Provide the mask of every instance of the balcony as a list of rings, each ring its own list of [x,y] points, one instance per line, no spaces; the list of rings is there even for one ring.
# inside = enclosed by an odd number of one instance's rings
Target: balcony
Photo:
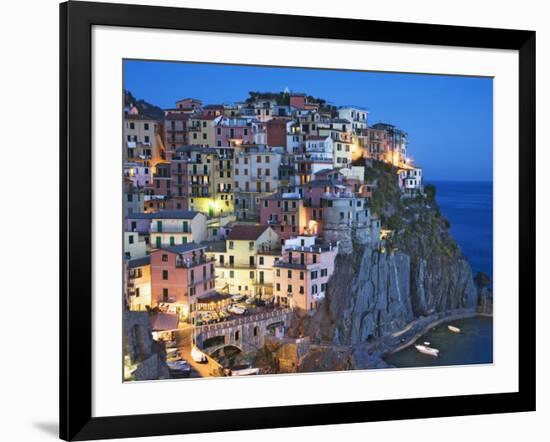
[[[200,265],[209,263],[215,261],[215,258],[211,257],[209,258],[205,255],[193,258],[184,258],[178,257],[176,260],[176,268],[191,268]]]
[[[169,297],[164,297],[160,298],[159,302],[162,303],[175,303],[177,302],[177,298],[173,296],[167,296]]]

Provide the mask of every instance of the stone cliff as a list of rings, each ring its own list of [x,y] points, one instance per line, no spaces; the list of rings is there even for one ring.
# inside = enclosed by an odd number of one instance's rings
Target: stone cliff
[[[352,254],[342,254],[337,257],[336,270],[329,283],[325,300],[316,312],[296,320],[290,335],[311,337],[312,341],[338,345],[363,346],[369,344],[376,347],[376,342],[398,334],[414,323],[423,324],[431,317],[439,320],[447,316],[477,311],[480,288],[475,284],[471,269],[449,232],[449,223],[441,214],[436,202],[435,189],[427,185],[425,195],[412,198],[400,199],[393,170],[384,164],[369,170],[371,180],[376,180],[378,184],[373,201],[373,208],[381,217],[384,229],[389,230],[387,239],[379,246],[354,242]],[[483,311],[488,312],[488,296],[484,296]]]

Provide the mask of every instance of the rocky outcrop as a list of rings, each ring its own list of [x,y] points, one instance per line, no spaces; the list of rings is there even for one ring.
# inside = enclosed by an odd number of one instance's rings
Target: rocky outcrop
[[[335,272],[329,282],[326,297],[316,312],[304,318],[298,318],[289,333],[297,337],[306,336],[314,342],[338,346],[347,345],[352,347],[351,356],[347,360],[351,367],[357,368],[386,366],[381,356],[393,346],[399,345],[407,334],[414,334],[425,322],[463,315],[475,314],[480,296],[483,300],[478,308],[487,311],[489,303],[488,294],[476,287],[470,266],[462,254],[460,249],[449,233],[449,222],[443,218],[434,199],[422,196],[396,201],[395,192],[386,190],[392,197],[388,200],[378,200],[377,204],[381,213],[386,214],[383,226],[393,232],[379,247],[353,242],[353,254],[338,254]],[[326,369],[326,364],[315,354],[316,361]],[[378,176],[381,180],[384,173],[383,169]],[[308,358],[302,357],[299,362],[304,362]],[[297,371],[302,370],[298,362]]]
[[[149,316],[149,312],[125,311],[124,316],[124,333],[123,340],[125,360],[128,364],[128,373],[125,372],[126,380],[152,380],[170,378],[169,372],[166,362],[166,356],[165,351],[162,345],[152,339],[152,335]]]

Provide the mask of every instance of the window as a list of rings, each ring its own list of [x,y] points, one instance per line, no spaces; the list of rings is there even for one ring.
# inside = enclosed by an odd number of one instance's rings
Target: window
[[[316,271],[312,271],[311,274],[311,280],[317,279],[318,275],[318,272]]]
[[[276,283],[276,291],[280,291],[280,283]]]
[[[299,291],[300,294],[304,294],[304,286],[300,286]]]
[[[163,288],[163,300],[166,301],[168,300],[168,296],[169,296],[168,292],[168,288]]]
[[[287,276],[290,280],[292,277],[292,272],[293,271],[289,270],[287,272]]]
[[[280,277],[280,269],[277,269],[276,272],[276,276],[279,277]]]
[[[235,278],[234,277],[234,272],[232,269],[229,273],[230,280],[231,279]]]
[[[253,279],[251,280],[255,279],[254,271],[250,271],[249,274],[249,279]]]
[[[129,244],[134,244],[134,235],[130,235],[129,238]]]
[[[172,236],[171,235],[169,239],[170,245],[170,246],[174,246],[175,244],[175,238]]]
[[[254,256],[249,256],[249,266],[252,267],[254,266]]]
[[[317,254],[313,254],[312,258],[313,260],[314,265],[316,262],[317,264]]]
[[[304,280],[304,273],[302,270],[300,273],[300,280]]]
[[[317,289],[317,285],[312,285],[311,292],[312,294],[316,294],[318,290]]]
[[[130,129],[135,129],[135,123],[131,122],[130,125]]]
[[[144,123],[144,130],[149,130],[149,123]]]
[[[234,249],[234,243],[233,241],[229,241],[229,249]]]
[[[321,269],[321,277],[326,277],[328,274],[328,269],[324,268],[326,269]]]
[[[259,258],[259,263],[260,265],[264,265],[264,258],[265,257],[261,256]]]
[[[249,250],[254,250],[254,243],[255,242],[251,241],[249,243]]]
[[[287,287],[287,291],[288,293],[292,293],[292,285],[288,285]]]
[[[162,279],[164,280],[168,280],[168,270],[163,270],[162,273]]]

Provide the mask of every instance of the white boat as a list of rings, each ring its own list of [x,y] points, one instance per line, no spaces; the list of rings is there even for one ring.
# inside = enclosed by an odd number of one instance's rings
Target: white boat
[[[448,325],[448,329],[452,332],[456,333],[460,333],[461,332],[460,328],[456,327],[457,326]]]
[[[427,346],[423,345],[415,345],[415,347],[420,353],[435,357],[439,357],[439,350],[434,348],[431,348]]]
[[[425,347],[426,346],[429,346],[430,344],[430,342],[426,342],[428,341],[424,342]]]
[[[260,368],[256,368],[245,366],[237,366],[230,370],[230,375],[233,376],[241,376],[254,375],[258,375],[260,370],[258,369]]]

